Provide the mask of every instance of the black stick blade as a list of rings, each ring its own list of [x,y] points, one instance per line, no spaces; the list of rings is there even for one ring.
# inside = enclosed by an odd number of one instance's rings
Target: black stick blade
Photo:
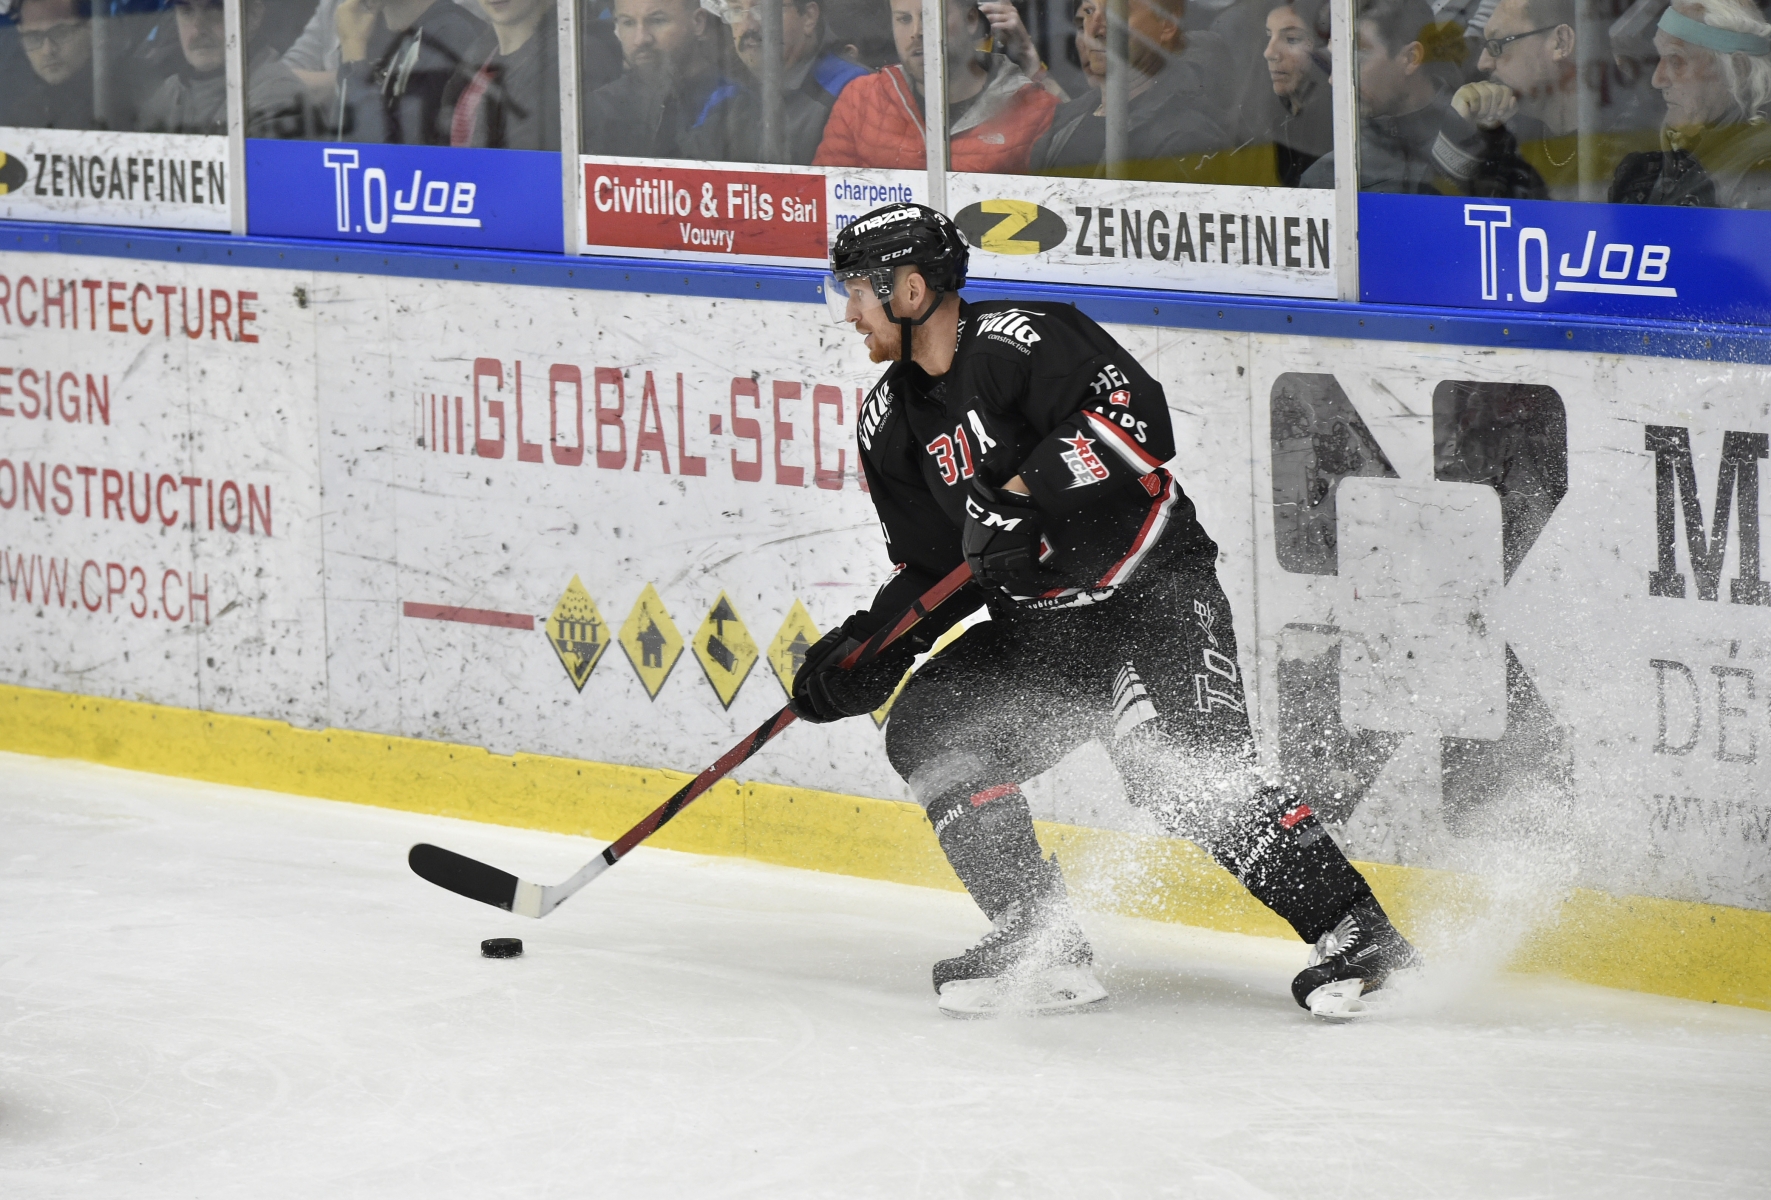
[[[512,910],[519,881],[517,877],[496,868],[440,847],[421,843],[411,847],[408,858],[411,869],[422,878],[436,885],[471,899],[507,910]]]

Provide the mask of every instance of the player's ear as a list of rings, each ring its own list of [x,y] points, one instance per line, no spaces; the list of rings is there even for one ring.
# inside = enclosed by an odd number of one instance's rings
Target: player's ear
[[[894,286],[894,297],[901,302],[898,306],[900,312],[917,313],[926,301],[929,289],[926,281],[920,271],[912,267],[903,269]]]

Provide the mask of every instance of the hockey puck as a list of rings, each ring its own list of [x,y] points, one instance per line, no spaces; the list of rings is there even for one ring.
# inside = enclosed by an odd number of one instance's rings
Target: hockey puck
[[[514,958],[523,955],[523,945],[521,939],[508,937],[485,939],[481,944],[482,957],[493,958]]]

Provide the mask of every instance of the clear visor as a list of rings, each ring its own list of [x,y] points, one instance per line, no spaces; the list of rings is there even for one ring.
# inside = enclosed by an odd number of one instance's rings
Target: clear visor
[[[883,272],[878,275],[861,274],[840,278],[832,274],[825,277],[823,292],[827,307],[833,321],[838,324],[845,324],[851,317],[881,306],[889,299],[891,291],[891,276],[889,272]],[[882,289],[887,294],[883,297],[879,294]]]

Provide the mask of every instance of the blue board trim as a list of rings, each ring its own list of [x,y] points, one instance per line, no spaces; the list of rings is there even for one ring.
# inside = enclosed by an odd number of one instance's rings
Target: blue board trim
[[[977,300],[1011,296],[1073,303],[1099,320],[1163,327],[1481,347],[1509,347],[1771,365],[1771,327],[1667,322],[1618,318],[1557,317],[1443,308],[1428,308],[979,280],[966,293]],[[565,258],[559,255],[496,251],[459,251],[92,226],[0,221],[0,249],[155,261],[456,280],[584,290],[604,290],[822,305],[821,273],[812,270],[606,257]]]

